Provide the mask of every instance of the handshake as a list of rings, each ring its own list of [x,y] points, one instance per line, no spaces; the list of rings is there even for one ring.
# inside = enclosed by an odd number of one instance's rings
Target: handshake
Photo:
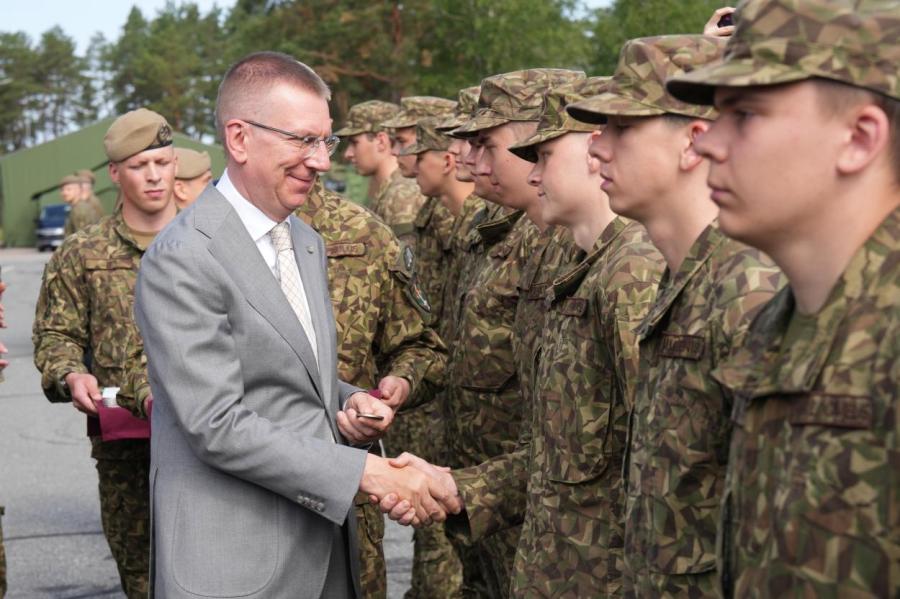
[[[392,519],[404,525],[427,526],[434,522],[443,522],[449,514],[458,514],[464,507],[453,478],[449,473],[449,468],[435,466],[412,454],[406,453],[389,460],[368,453],[365,467],[359,488]],[[355,393],[348,399],[344,408],[337,416],[338,427],[344,437],[358,446],[376,440],[387,431],[393,420],[394,412],[405,400],[409,390],[408,383],[396,377],[385,377],[379,386],[380,398],[368,393]]]

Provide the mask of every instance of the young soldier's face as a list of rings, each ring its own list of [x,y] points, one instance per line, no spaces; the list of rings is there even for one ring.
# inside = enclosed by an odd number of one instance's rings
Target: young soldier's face
[[[611,209],[618,214],[644,222],[657,214],[660,207],[660,200],[670,194],[677,178],[681,151],[681,137],[676,134],[677,130],[659,117],[638,117],[610,116],[602,134],[593,138],[589,148],[590,156],[600,161],[600,173],[603,179],[601,187],[609,196]]]
[[[826,115],[814,83],[804,82],[776,87],[719,89],[715,98],[720,115],[708,132],[699,137],[695,147],[710,161],[709,183],[712,199],[720,209],[719,225],[727,235],[763,249],[793,236],[816,217],[826,200],[836,193],[836,164],[840,147],[850,133],[842,127],[840,119]]]
[[[477,174],[475,168],[477,163],[481,160],[485,149],[479,138],[477,137],[470,140],[468,144],[469,149],[465,156],[464,161],[465,167],[472,176],[474,183],[474,190],[475,194],[484,199],[492,202],[497,203],[497,198],[490,181],[488,177],[483,175]]]
[[[452,175],[447,152],[437,151],[425,151],[413,156],[416,160],[416,181],[422,194],[431,197],[436,197],[442,194],[445,178]]]
[[[465,159],[470,150],[470,144],[466,139],[453,138],[447,151],[454,157],[455,163],[455,177],[457,181],[464,182],[473,182],[474,180],[469,167],[465,162]]]
[[[69,183],[64,185],[60,189],[60,194],[63,201],[68,204],[74,203],[80,197],[80,185],[77,183]]]
[[[535,196],[527,181],[532,164],[520,158],[508,150],[509,146],[514,145],[518,139],[522,139],[533,132],[536,125],[518,128],[511,122],[478,133],[483,149],[473,171],[473,175],[486,177],[490,184],[492,192],[498,203],[515,209],[524,209]]]
[[[152,215],[164,210],[172,200],[172,193],[175,177],[176,162],[173,146],[169,146],[140,152],[120,162],[110,164],[109,170],[112,181],[120,187],[125,202],[130,204],[144,214]]]
[[[381,153],[379,150],[379,145],[384,143],[383,134],[360,133],[349,137],[344,154],[344,158],[354,166],[357,173],[362,176],[371,176],[375,174],[381,159]]]
[[[571,132],[554,139],[541,143],[537,148],[537,160],[532,169],[528,179],[529,184],[537,188],[542,210],[542,218],[546,223],[567,226],[575,224],[582,212],[582,205],[586,196],[583,191],[587,185],[597,185],[589,173],[587,150],[590,140],[590,133]]]
[[[400,151],[414,144],[416,140],[415,127],[407,127],[395,130],[392,139],[392,143],[391,150],[393,155],[397,157],[398,165],[401,175],[408,178],[415,177],[416,155],[399,155]]]

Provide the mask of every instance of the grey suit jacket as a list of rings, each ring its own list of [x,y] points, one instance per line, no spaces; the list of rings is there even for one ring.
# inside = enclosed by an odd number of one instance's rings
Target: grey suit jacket
[[[320,598],[323,591],[336,526],[345,526],[352,580],[359,580],[352,506],[365,463],[366,452],[344,445],[334,419],[344,400],[358,389],[337,380],[335,328],[327,286],[325,250],[320,236],[299,220],[291,216],[293,242],[316,333],[320,368],[296,316],[240,219],[226,199],[210,185],[197,201],[160,233],[143,258],[136,290],[135,315],[143,337],[154,401],[151,446],[152,572],[156,597]]]

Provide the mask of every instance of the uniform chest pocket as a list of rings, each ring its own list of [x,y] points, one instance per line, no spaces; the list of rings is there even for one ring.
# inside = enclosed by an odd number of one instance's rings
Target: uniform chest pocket
[[[137,276],[138,260],[133,258],[85,260],[85,274],[91,295],[91,321],[92,359],[105,369],[124,368],[128,344],[137,334],[133,313],[134,289]]]
[[[515,315],[516,301],[515,290],[489,284],[473,286],[465,296],[460,325],[460,342],[466,345],[460,347],[459,360],[454,374],[463,388],[481,392],[499,392],[507,386],[516,373],[514,354],[512,343],[512,331]]]

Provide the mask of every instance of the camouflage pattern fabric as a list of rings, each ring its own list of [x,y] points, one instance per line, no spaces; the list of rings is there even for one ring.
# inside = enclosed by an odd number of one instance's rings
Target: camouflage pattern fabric
[[[352,106],[349,111],[345,125],[334,133],[338,137],[347,137],[363,133],[376,133],[385,130],[383,123],[397,114],[401,110],[399,105],[377,100],[372,100]]]
[[[480,91],[480,86],[473,86],[460,90],[456,108],[453,114],[444,118],[437,128],[439,131],[447,133],[452,130],[458,128],[474,114],[477,108]]]
[[[369,208],[387,224],[389,225],[399,239],[415,250],[415,224],[416,218],[426,199],[420,192],[415,180],[404,178],[398,169],[394,171],[386,181],[381,185],[370,204]]]
[[[428,117],[440,117],[445,118],[454,112],[457,106],[456,102],[448,99],[430,96],[410,96],[401,98],[400,110],[397,114],[382,122],[382,127],[390,129],[397,129],[413,127],[422,119]]]
[[[519,211],[475,226],[476,235],[465,259],[477,264],[469,275],[463,274],[458,292],[460,298],[457,334],[450,361],[446,405],[448,464],[455,468],[474,466],[492,457],[506,453],[515,448],[522,424],[523,410],[512,343],[513,329],[521,275],[539,234],[538,228]],[[473,548],[476,559],[469,563],[463,562],[465,592],[472,592],[466,585],[470,570],[474,570],[487,587],[475,593],[493,597],[505,595],[509,587],[509,579],[518,533],[517,527],[483,541]]]
[[[70,402],[71,398],[60,383],[66,373],[91,373],[97,378],[99,387],[120,387],[143,365],[134,363],[132,348],[139,347],[139,332],[133,319],[134,286],[141,257],[146,248],[138,246],[119,212],[66,239],[46,266],[37,305],[33,333],[35,365],[42,374],[41,383],[46,397],[53,402]],[[111,550],[119,568],[123,587],[130,596],[146,595],[146,586],[149,573],[149,497],[146,486],[124,482],[131,473],[147,482],[149,463],[149,442],[145,440],[128,440],[103,443],[99,438],[92,438],[92,455],[97,461],[103,517],[112,519],[104,529]],[[89,355],[90,370],[86,364]]]
[[[492,128],[513,121],[536,121],[540,118],[544,95],[552,88],[585,79],[584,72],[562,69],[539,68],[516,71],[492,76],[482,80],[477,110],[472,117],[451,133],[457,136],[473,136],[480,131]]]
[[[567,106],[567,110],[571,116],[578,120],[590,123],[605,123],[607,115],[640,116],[653,116],[665,114],[675,114],[693,118],[714,119],[717,113],[712,107],[695,105],[680,101],[666,92],[666,79],[683,75],[720,59],[725,49],[725,41],[721,38],[699,35],[668,35],[634,39],[626,42],[622,48],[616,69],[611,79],[602,86],[598,94]]]
[[[769,303],[754,322],[742,349],[718,367],[713,375],[734,394],[733,425],[720,544],[720,565],[727,597],[897,597],[900,593],[900,443],[898,434],[900,358],[900,210],[895,208],[852,258],[821,309],[814,316],[797,313],[790,288],[786,288]]]
[[[444,152],[448,150],[452,139],[447,135],[438,129],[439,125],[445,121],[438,117],[428,117],[420,120],[416,125],[416,142],[398,152],[402,156],[414,155],[430,151],[437,151]]]
[[[741,346],[751,320],[786,280],[763,253],[725,237],[713,222],[697,238],[677,272],[665,271],[651,312],[636,331],[640,339],[640,375],[630,422],[628,454],[626,459],[627,493],[625,537],[625,583],[628,596],[647,597],[669,596],[716,597],[715,544],[731,428],[728,416],[729,403],[711,373],[712,369]]]
[[[99,483],[100,506],[102,527],[117,567],[123,591],[129,599],[145,599],[149,593],[150,551],[149,460],[112,460],[100,458],[96,461]]]
[[[410,405],[421,399],[425,380],[441,382],[446,361],[446,349],[437,334],[425,324],[431,316],[431,309],[419,288],[414,270],[415,264],[405,259],[410,255],[386,226],[367,210],[327,190],[318,181],[313,192],[296,214],[323,236],[328,258],[329,285],[335,314],[338,349],[338,372],[342,380],[366,389],[375,387],[380,379],[379,372],[403,377],[410,381]],[[361,493],[356,497],[357,523],[359,529],[361,584],[365,598],[386,597],[386,577],[383,548],[384,522],[379,509],[369,504],[367,496]],[[418,411],[399,413],[392,430],[400,430],[400,439],[410,438],[410,420],[414,425],[422,418]],[[441,529],[434,529],[432,536],[442,535]]]
[[[72,205],[64,226],[64,235],[68,236],[98,222],[104,215],[102,208],[89,200],[80,200]]]
[[[667,85],[670,93],[687,102],[712,104],[715,87],[767,86],[818,78],[839,81],[900,100],[900,73],[896,67],[900,62],[900,6],[896,1],[882,0],[752,0],[741,3],[734,19],[737,30],[729,40],[723,61],[675,78]]]
[[[455,219],[454,215],[443,205],[439,198],[431,197],[426,199],[415,220],[417,273],[419,283],[423,292],[431,303],[433,323],[443,312],[443,298],[449,258],[448,249],[451,245]]]

